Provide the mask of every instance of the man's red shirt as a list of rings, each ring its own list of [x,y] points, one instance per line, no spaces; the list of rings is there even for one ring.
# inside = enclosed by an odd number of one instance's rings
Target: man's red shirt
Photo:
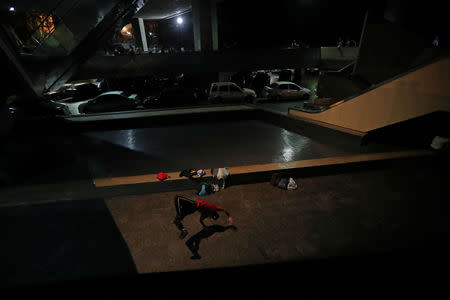
[[[197,207],[198,211],[202,213],[202,215],[206,216],[207,217],[212,217],[218,210],[220,211],[225,209],[205,201],[199,200],[197,200]]]

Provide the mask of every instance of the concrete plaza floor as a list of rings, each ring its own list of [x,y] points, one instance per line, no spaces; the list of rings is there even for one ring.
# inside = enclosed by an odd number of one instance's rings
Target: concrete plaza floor
[[[278,291],[282,292],[321,287],[316,293],[320,294],[330,288],[332,293],[339,292],[348,295],[362,287],[376,293],[387,293],[392,287],[396,292],[412,294],[419,283],[427,291],[432,284],[440,284],[444,280],[433,269],[447,269],[449,265],[447,254],[450,234],[449,203],[446,198],[448,159],[437,157],[414,159],[392,165],[319,176],[296,178],[299,190],[287,191],[271,186],[268,182],[232,186],[213,195],[201,197],[195,196],[195,190],[189,190],[108,198],[6,207],[0,209],[3,247],[0,248],[0,287],[70,288],[91,286],[101,289],[112,284],[140,287],[165,294],[183,294],[182,290],[170,290],[171,285],[185,288],[203,281],[206,290],[220,288],[230,279],[230,290],[241,289],[259,294]],[[226,208],[233,217],[236,230],[215,226],[203,229],[198,221],[199,215],[187,216],[184,222],[190,233],[185,240],[178,240],[178,231],[172,222],[174,215],[173,197],[176,195],[205,200]],[[198,238],[200,259],[194,261],[185,242],[193,236]],[[207,225],[226,225],[222,217],[216,223],[206,220]]]
[[[295,290],[299,287],[338,286],[345,292],[355,289],[355,285],[380,290],[390,287],[401,288],[396,281],[399,276],[407,277],[410,283],[416,284],[430,278],[441,284],[441,278],[434,276],[431,269],[437,266],[444,269],[448,266],[449,206],[445,197],[448,178],[449,156],[420,157],[348,168],[339,167],[320,172],[305,172],[294,180],[300,185],[296,191],[279,190],[266,182],[237,183],[219,193],[201,198],[224,207],[232,214],[237,231],[227,227],[222,217],[216,225],[203,230],[196,215],[187,217],[184,223],[191,234],[184,240],[178,240],[178,231],[172,222],[174,215],[173,198],[176,194],[197,199],[193,185],[170,182],[157,183],[161,188],[143,184],[128,185],[114,189],[96,189],[92,181],[95,176],[134,175],[149,172],[180,170],[186,168],[236,166],[388,151],[401,148],[382,145],[364,146],[355,139],[290,123],[278,115],[264,114],[261,119],[228,118],[228,113],[222,119],[202,122],[203,115],[195,116],[196,122],[185,121],[180,124],[152,124],[143,122],[146,126],[117,128],[97,129],[95,123],[86,131],[58,130],[18,135],[2,145],[1,175],[4,185],[0,191],[0,225],[4,246],[0,248],[0,288],[69,289],[76,287],[93,287],[103,292],[107,286],[145,287],[157,292],[183,294],[183,288],[191,289],[199,284],[207,291],[218,289],[223,292],[223,285],[232,280],[229,291],[243,289],[263,296],[266,291],[283,292]],[[191,238],[198,240],[201,259],[193,260],[185,242]],[[213,135],[221,130],[231,133],[222,137]],[[203,142],[201,132],[212,139]],[[171,288],[175,281],[180,288]]]

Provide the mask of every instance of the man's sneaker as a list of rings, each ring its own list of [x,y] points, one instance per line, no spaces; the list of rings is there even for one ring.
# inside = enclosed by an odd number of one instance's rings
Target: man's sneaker
[[[193,259],[201,259],[201,256],[197,253],[195,254],[189,258]]]
[[[188,233],[189,232],[185,229],[184,228],[180,234],[179,238],[182,239],[186,237]]]

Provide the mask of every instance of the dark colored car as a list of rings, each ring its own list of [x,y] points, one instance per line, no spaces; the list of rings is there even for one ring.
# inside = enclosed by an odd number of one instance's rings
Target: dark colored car
[[[193,88],[176,87],[163,90],[157,97],[150,97],[145,100],[143,104],[144,108],[174,107],[196,105],[200,101],[206,98],[205,94],[199,89]]]
[[[90,113],[113,112],[118,111],[133,110],[137,108],[138,102],[136,98],[136,94],[129,95],[121,91],[113,91],[101,94],[98,96],[79,105],[78,109],[80,113]]]
[[[50,100],[43,98],[22,98],[18,97],[16,98],[10,98],[4,103],[8,106],[8,110],[12,113],[16,114],[16,116],[23,118],[30,118],[53,117],[59,115],[66,115],[66,105]]]
[[[100,94],[100,90],[97,85],[96,85],[92,83],[88,83],[77,86],[73,97],[73,102],[80,101],[92,98],[97,96]]]
[[[16,125],[28,120],[32,120],[47,119],[66,114],[66,105],[47,99],[24,98],[13,95],[9,97],[0,104],[0,136],[7,135]]]
[[[319,75],[319,68],[313,67],[307,67],[306,69],[305,67],[305,72],[306,74],[315,75]]]

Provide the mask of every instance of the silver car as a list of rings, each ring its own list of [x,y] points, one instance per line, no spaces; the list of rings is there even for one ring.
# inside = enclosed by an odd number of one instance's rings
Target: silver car
[[[133,110],[137,108],[138,104],[137,94],[130,94],[123,91],[110,91],[101,94],[92,99],[86,100],[81,102],[73,103],[78,105],[78,110],[80,114],[93,113],[109,112],[120,111]]]
[[[221,102],[231,100],[235,100],[251,102],[256,98],[256,94],[254,90],[246,88],[241,88],[236,84],[232,82],[217,82],[211,84],[209,95],[209,99],[213,102]]]
[[[302,87],[292,82],[286,81],[280,81],[273,83],[270,87],[266,86],[263,91],[263,96],[268,98],[277,100],[288,99],[310,99],[312,94],[311,90]]]

